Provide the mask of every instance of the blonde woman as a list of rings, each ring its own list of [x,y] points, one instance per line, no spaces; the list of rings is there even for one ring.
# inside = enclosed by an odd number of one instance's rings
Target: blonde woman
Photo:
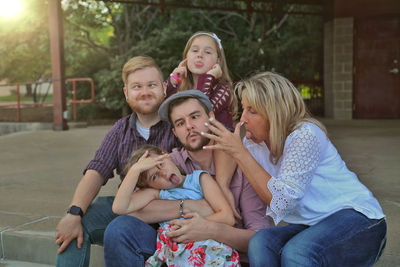
[[[378,202],[371,193],[348,168],[327,136],[326,128],[318,121],[310,116],[298,91],[290,81],[275,73],[265,72],[253,76],[238,83],[235,88],[237,95],[241,97],[243,112],[234,133],[227,131],[219,121],[211,120],[207,127],[215,134],[201,133],[206,137],[216,141],[216,145],[205,147],[205,149],[219,149],[228,153],[234,158],[257,193],[267,205],[266,214],[270,216],[276,224],[284,220],[288,225],[260,230],[251,239],[248,252],[251,266],[371,266],[378,260],[386,243],[386,224],[385,217]],[[242,124],[246,130],[246,134],[242,141],[239,135]]]

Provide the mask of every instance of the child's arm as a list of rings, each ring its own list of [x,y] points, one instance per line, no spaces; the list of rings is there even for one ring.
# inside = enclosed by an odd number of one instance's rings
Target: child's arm
[[[225,198],[221,190],[215,180],[207,173],[202,173],[200,177],[199,176],[201,186],[203,191],[205,200],[208,202],[214,211],[214,214],[207,216],[206,219],[213,221],[227,224],[232,226],[236,223],[231,209],[229,204]]]
[[[152,200],[158,198],[158,190],[148,188],[148,190],[143,190],[136,192],[134,192],[139,176],[142,172],[154,167],[161,163],[162,163],[163,159],[169,155],[163,155],[156,158],[149,158],[147,150],[144,155],[140,158],[138,162],[133,165],[129,170],[119,188],[115,198],[113,204],[112,208],[114,213],[119,214],[126,214],[137,210],[142,208],[148,204]]]
[[[179,64],[173,71],[169,77],[167,79],[167,87],[166,96],[167,98],[173,94],[177,92],[179,85],[182,80],[183,79],[187,77],[187,68],[186,63],[187,59],[183,59]]]
[[[233,158],[221,150],[213,150],[214,159],[216,171],[216,180],[229,203],[235,217],[241,219],[241,217],[236,209],[235,201],[232,193],[230,189],[230,184],[237,165]]]
[[[209,99],[213,106],[213,111],[217,114],[221,112],[226,110],[230,110],[231,100],[232,94],[231,96],[231,91],[228,84],[222,83],[218,83],[218,80],[211,74],[201,74],[198,78],[197,85],[197,89],[203,92]]]
[[[148,204],[152,200],[158,198],[158,190],[148,188],[134,192],[137,182],[139,176],[141,172],[136,168],[136,164],[131,167],[120,186],[115,197],[112,208],[113,212],[120,215],[130,213],[138,210],[142,208]]]
[[[167,98],[172,95],[176,93],[177,91],[177,89],[179,85],[174,85],[173,81],[172,83],[173,78],[170,76],[169,76],[166,81],[167,82],[166,97]]]
[[[132,192],[128,195],[129,193],[123,189],[121,192],[122,184],[120,188],[117,193],[117,194],[113,203],[113,207],[112,208],[114,213],[121,215],[128,214],[139,210],[143,208],[149,204],[153,199],[158,199],[159,191],[160,190],[149,188],[142,189],[136,192]]]

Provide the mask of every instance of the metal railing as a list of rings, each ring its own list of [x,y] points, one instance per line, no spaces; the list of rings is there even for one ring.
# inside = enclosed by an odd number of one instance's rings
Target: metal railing
[[[73,117],[75,121],[77,118],[77,104],[81,103],[91,103],[93,102],[95,97],[94,84],[93,80],[90,78],[71,78],[66,80],[66,83],[71,82],[72,82],[73,89],[72,93],[73,99],[72,101],[68,101],[67,104],[73,104]],[[91,86],[91,98],[86,100],[77,100],[76,83],[77,82],[89,82]]]
[[[66,79],[65,83],[72,83],[72,100],[67,101],[67,105],[72,104],[73,108],[73,119],[76,120],[77,118],[77,104],[93,103],[95,96],[94,81],[90,78],[70,78]],[[26,103],[21,101],[21,86],[33,85],[37,86],[41,84],[50,83],[52,81],[43,81],[39,82],[32,82],[9,84],[0,84],[0,87],[16,87],[16,101],[9,101],[5,104],[0,103],[0,108],[16,108],[16,121],[21,123],[21,109],[25,107],[50,106],[53,106],[53,103],[49,102],[44,102],[48,94],[48,89],[45,95],[41,102]],[[90,87],[91,95],[90,99],[77,99],[77,82],[90,82]],[[11,102],[17,102],[15,103],[9,103]]]

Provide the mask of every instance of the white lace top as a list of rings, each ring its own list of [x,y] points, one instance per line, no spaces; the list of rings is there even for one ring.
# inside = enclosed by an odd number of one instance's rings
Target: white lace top
[[[243,142],[245,146],[256,160],[272,177],[267,185],[272,195],[271,203],[267,208],[266,214],[272,217],[276,225],[282,220],[289,223],[311,225],[315,224],[339,210],[348,208],[352,208],[364,214],[369,218],[378,219],[385,217],[379,204],[370,191],[360,182],[355,174],[348,169],[333,145],[322,130],[313,123],[303,123],[301,127],[290,134],[286,140],[283,154],[276,166],[269,161],[270,152],[265,143],[256,144],[250,140],[244,138]]]

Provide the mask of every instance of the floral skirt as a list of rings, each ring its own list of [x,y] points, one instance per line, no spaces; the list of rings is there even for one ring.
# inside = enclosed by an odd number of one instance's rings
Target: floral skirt
[[[195,266],[214,266],[235,267],[240,265],[238,252],[230,247],[224,244],[211,239],[187,243],[176,243],[164,234],[169,231],[169,224],[165,224],[164,227],[160,227],[158,230],[157,239],[157,247],[155,252],[146,262],[145,267],[159,267],[164,263],[168,266],[174,267]]]

